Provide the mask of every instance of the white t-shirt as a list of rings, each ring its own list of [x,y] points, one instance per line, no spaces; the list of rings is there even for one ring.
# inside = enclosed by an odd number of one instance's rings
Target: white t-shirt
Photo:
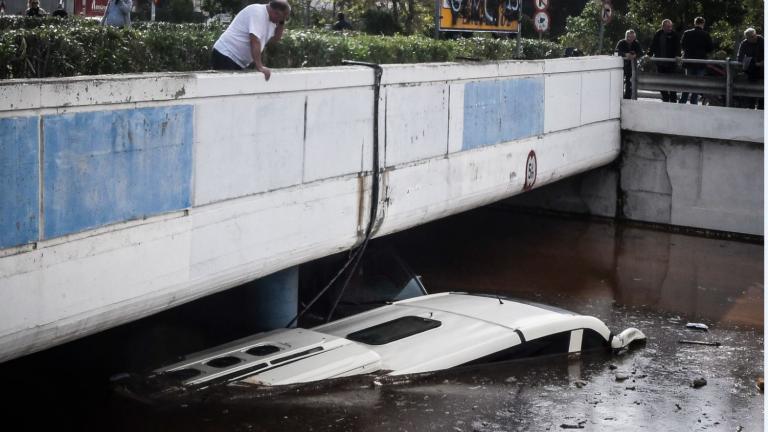
[[[277,24],[270,22],[266,4],[253,4],[246,7],[238,13],[225,31],[219,38],[214,45],[214,49],[230,58],[239,65],[244,68],[253,62],[253,59],[250,47],[250,34],[256,36],[260,41],[262,51],[274,34]]]

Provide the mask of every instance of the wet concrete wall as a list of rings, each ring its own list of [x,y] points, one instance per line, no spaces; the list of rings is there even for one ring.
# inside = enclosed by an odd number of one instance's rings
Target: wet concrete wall
[[[762,111],[632,101],[623,101],[622,106],[622,154],[615,164],[586,173],[509,200],[509,204],[537,207],[570,212],[628,219],[638,221],[763,236],[764,144]]]
[[[30,352],[180,304],[348,248],[360,241],[369,220],[375,123],[378,127],[381,190],[376,218],[376,236],[388,234],[508,197],[611,162],[619,153],[620,58],[600,57],[543,61],[473,64],[385,65],[382,78],[378,118],[374,118],[373,70],[364,66],[277,71],[267,84],[259,73],[151,74],[2,82],[0,88],[0,165],[13,174],[1,181],[0,234],[0,360]]]

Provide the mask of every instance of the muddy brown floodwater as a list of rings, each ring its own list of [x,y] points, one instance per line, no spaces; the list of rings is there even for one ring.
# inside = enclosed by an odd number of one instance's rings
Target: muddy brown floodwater
[[[633,325],[647,334],[647,344],[616,355],[597,354],[550,357],[450,370],[374,384],[370,376],[260,395],[235,391],[211,395],[207,400],[152,407],[125,400],[109,392],[105,377],[125,366],[126,345],[134,352],[152,352],[153,345],[179,343],[188,336],[152,340],[140,337],[167,323],[154,316],[130,327],[0,365],[0,375],[13,402],[5,404],[6,412],[24,419],[29,426],[46,419],[63,429],[95,430],[222,431],[513,431],[566,430],[761,431],[764,425],[764,399],[755,382],[764,375],[763,336],[763,245],[758,243],[672,233],[619,223],[515,212],[508,209],[486,208],[459,215],[388,237],[431,292],[454,291],[493,293],[543,302],[601,318],[615,333]],[[176,316],[191,332],[202,318],[192,319]],[[688,321],[709,325],[707,332],[685,328]],[[719,342],[720,346],[681,344],[680,340]],[[694,389],[693,381],[703,376],[707,384]],[[124,349],[104,355],[118,345]]]

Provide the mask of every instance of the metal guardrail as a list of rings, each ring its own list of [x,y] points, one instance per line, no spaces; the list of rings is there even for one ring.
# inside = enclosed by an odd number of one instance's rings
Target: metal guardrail
[[[701,64],[722,68],[723,76],[699,76],[685,75],[678,73],[660,73],[640,72],[638,67],[637,60],[632,60],[632,99],[637,99],[638,90],[677,91],[710,95],[725,96],[724,105],[728,107],[732,106],[734,97],[762,98],[764,94],[763,81],[749,81],[744,77],[737,74],[742,66],[740,62],[729,60],[714,60],[659,58],[654,57],[644,59],[652,63]]]

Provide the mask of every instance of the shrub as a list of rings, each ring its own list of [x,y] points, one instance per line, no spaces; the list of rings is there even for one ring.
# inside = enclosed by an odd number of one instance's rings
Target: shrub
[[[0,18],[0,79],[17,78],[57,77],[100,74],[170,71],[208,70],[211,48],[225,27],[220,25],[152,23],[138,23],[127,29],[100,26],[93,20],[45,18]],[[382,63],[406,63],[451,61],[461,57],[481,60],[497,60],[517,58],[517,41],[512,39],[475,38],[452,40],[436,40],[419,35],[376,36],[353,32],[343,33],[315,30],[289,30],[279,44],[269,46],[266,52],[266,64],[272,67],[302,67],[339,65],[344,59]],[[523,40],[523,58],[530,59],[558,57],[563,51],[559,45],[547,41]]]
[[[402,33],[403,29],[401,27],[396,21],[391,13],[385,9],[368,9],[362,14],[363,29],[367,34],[382,35],[393,35],[397,33]]]

